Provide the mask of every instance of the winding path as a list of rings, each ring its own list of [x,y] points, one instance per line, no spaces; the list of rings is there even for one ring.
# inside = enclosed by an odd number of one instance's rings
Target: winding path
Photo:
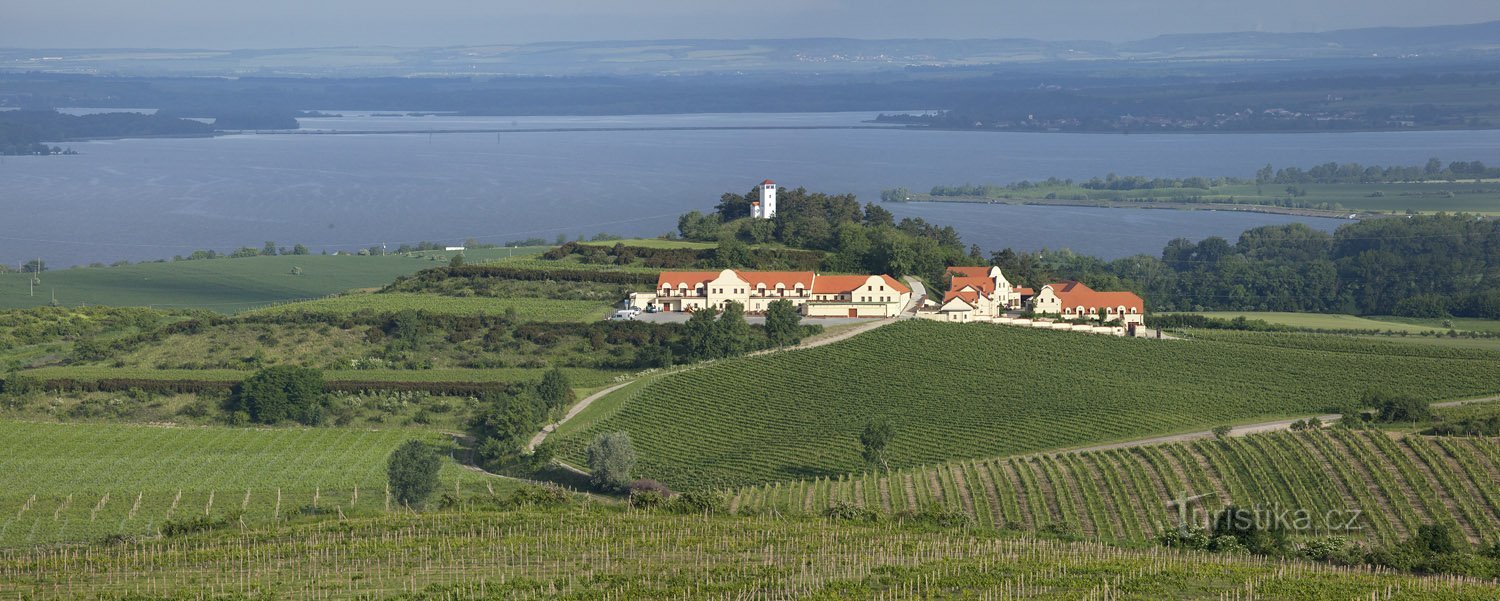
[[[898,313],[895,317],[876,319],[835,334],[815,336],[794,346],[768,349],[751,353],[747,356],[756,356],[818,347],[842,341],[897,321],[913,317],[926,294],[924,285],[919,281],[909,277],[905,279],[912,289],[911,299]],[[575,417],[596,401],[640,379],[634,378],[591,394],[574,404],[560,420],[546,426],[529,440],[526,447],[528,452],[532,451],[560,426]],[[697,368],[706,364],[698,364],[671,372],[675,374]]]

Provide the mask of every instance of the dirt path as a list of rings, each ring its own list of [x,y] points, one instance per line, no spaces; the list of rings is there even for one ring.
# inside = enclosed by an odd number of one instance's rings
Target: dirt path
[[[1042,454],[1071,453],[1079,453],[1183,442],[1210,438],[1214,437],[1212,430],[1186,433],[1065,449],[1047,452]],[[1289,430],[1292,424],[1303,419],[1286,419],[1274,421],[1236,426],[1231,429],[1229,436],[1235,437],[1253,434]],[[1484,398],[1434,403],[1429,406],[1435,408],[1454,407],[1474,403],[1500,401],[1500,395]],[[1316,417],[1325,424],[1335,422],[1343,416],[1339,414],[1324,414]]]
[[[894,317],[873,320],[838,333],[826,336],[816,336],[794,346],[757,351],[746,356],[756,356],[814,348],[842,341],[892,323],[912,317],[925,296],[925,289],[920,282],[912,278],[906,278],[913,291],[911,301]],[[578,415],[596,401],[640,379],[636,378],[596,392],[575,403],[559,421],[548,425],[530,439],[527,445],[527,452],[532,451],[560,426]],[[703,363],[672,372],[679,373],[701,367]]]

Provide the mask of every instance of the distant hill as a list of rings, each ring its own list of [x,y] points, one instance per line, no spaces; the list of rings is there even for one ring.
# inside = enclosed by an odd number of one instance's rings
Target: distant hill
[[[0,71],[38,71],[58,73],[135,75],[376,76],[408,75],[443,76],[742,73],[747,72],[863,72],[923,66],[942,67],[1113,59],[1312,59],[1403,56],[1464,58],[1491,57],[1500,52],[1500,21],[1475,24],[1404,28],[1366,28],[1314,33],[1243,32],[1169,35],[1123,43],[1021,39],[896,39],[874,40],[835,38],[565,42],[431,48],[364,47],[244,50],[124,49],[0,49]]]

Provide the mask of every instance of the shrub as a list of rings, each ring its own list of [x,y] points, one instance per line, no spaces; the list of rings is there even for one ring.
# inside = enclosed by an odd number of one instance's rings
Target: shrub
[[[570,505],[573,501],[573,496],[571,492],[555,484],[524,485],[509,496],[505,504],[510,507],[553,507]]]
[[[272,424],[287,420],[295,420],[304,424],[313,425],[322,420],[324,383],[321,371],[311,368],[287,366],[277,366],[262,370],[249,377],[235,388],[235,409],[244,409],[255,422]]]
[[[877,510],[846,501],[840,500],[832,504],[823,511],[823,516],[828,519],[840,521],[851,521],[874,522],[879,521],[881,515]]]
[[[663,506],[667,503],[667,499],[660,491],[654,490],[636,490],[632,489],[629,494],[629,502],[630,506],[638,509],[651,509]]]
[[[679,494],[670,500],[669,507],[673,511],[681,513],[714,514],[726,513],[728,509],[728,501],[724,494],[717,491],[692,491]]]
[[[1378,391],[1368,393],[1362,398],[1363,403],[1376,409],[1375,418],[1382,422],[1407,422],[1426,421],[1432,419],[1432,413],[1427,403],[1414,397],[1403,395],[1395,395]]]
[[[1228,436],[1232,430],[1232,426],[1226,425],[1219,425],[1212,428],[1211,432],[1216,439],[1222,439]]]
[[[441,467],[441,457],[428,445],[418,440],[409,440],[392,452],[388,460],[388,480],[393,497],[400,505],[411,506],[420,505],[438,486],[438,474]]]
[[[587,448],[587,462],[592,475],[591,480],[595,486],[605,490],[615,491],[624,489],[632,480],[631,473],[634,467],[636,459],[628,434],[621,432],[600,434]]]

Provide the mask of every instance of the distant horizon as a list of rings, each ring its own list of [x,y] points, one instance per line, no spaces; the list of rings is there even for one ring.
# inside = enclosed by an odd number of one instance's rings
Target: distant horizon
[[[599,0],[574,0],[542,4],[501,1],[478,5],[458,0],[427,0],[420,4],[397,0],[330,0],[309,5],[295,0],[265,0],[255,3],[190,0],[139,0],[128,4],[95,0],[14,0],[0,24],[0,37],[10,49],[163,49],[254,50],[298,48],[415,48],[681,40],[901,39],[1086,41],[1123,42],[1172,35],[1255,32],[1316,33],[1353,29],[1469,25],[1500,20],[1500,3],[1476,0],[1433,0],[1419,5],[1395,0],[1369,0],[1354,10],[1337,0],[1270,0],[1252,5],[1222,0],[1126,0],[1102,5],[1088,0],[1052,0],[1046,3],[995,3],[982,0],[958,0],[918,5],[888,0],[767,0],[753,5],[713,0],[645,0],[627,5]]]
[[[394,49],[473,48],[495,46],[527,46],[557,44],[627,44],[647,42],[740,42],[818,40],[847,40],[867,42],[947,41],[964,42],[995,41],[1034,41],[1048,43],[1082,42],[1093,43],[1124,44],[1167,37],[1254,34],[1279,35],[1313,35],[1351,31],[1393,29],[1407,30],[1433,28],[1475,26],[1500,23],[1499,18],[1476,21],[1418,25],[1379,25],[1309,30],[1256,30],[1252,29],[1168,32],[1122,39],[1105,39],[1078,37],[1051,38],[1034,36],[962,37],[926,36],[898,37],[826,36],[698,37],[660,37],[581,39],[547,39],[524,42],[479,42],[456,44],[406,44],[384,43],[354,44],[213,47],[209,46],[48,46],[0,45],[0,50],[56,50],[201,51],[224,52],[298,50],[369,49],[389,48]]]

